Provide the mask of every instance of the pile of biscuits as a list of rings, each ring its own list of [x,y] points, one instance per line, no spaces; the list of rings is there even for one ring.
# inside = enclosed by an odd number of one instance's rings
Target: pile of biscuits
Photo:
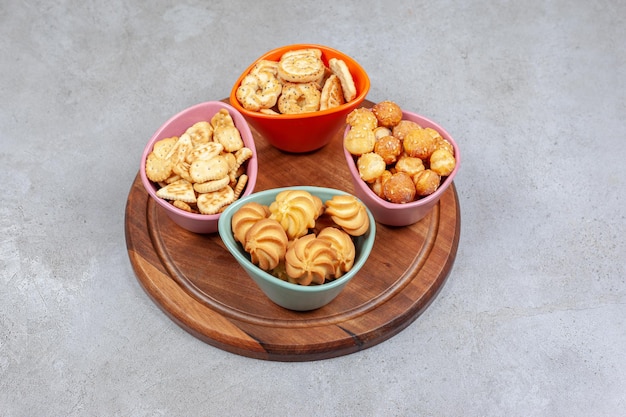
[[[312,112],[337,107],[354,99],[357,94],[354,80],[345,61],[337,58],[329,58],[327,67],[322,59],[322,51],[316,48],[306,48],[285,52],[278,61],[264,60],[259,60],[244,78],[236,91],[236,98],[245,109],[270,114],[294,114]]]
[[[245,147],[240,133],[227,109],[222,109],[209,120],[195,123],[179,136],[168,137],[155,142],[153,149],[147,157],[145,167],[146,177],[160,187],[156,192],[157,196],[171,202],[175,207],[191,213],[208,214],[216,214],[224,210],[227,206],[240,197],[247,183],[246,161],[253,156],[252,149]]]
[[[254,202],[249,202],[241,206],[234,214],[231,221],[233,236],[250,256],[252,262],[260,268],[283,280],[300,285],[319,285],[340,277],[352,268],[355,258],[355,248],[353,237],[364,235],[369,229],[369,219],[365,206],[352,195],[335,196],[324,203],[320,198],[304,190],[292,189],[279,192],[270,206]]]
[[[344,148],[354,156],[359,175],[376,195],[392,203],[408,203],[434,193],[440,185],[443,179],[453,171],[456,165],[453,146],[434,129],[428,127],[424,128],[413,121],[404,120],[401,108],[394,102],[387,100],[376,104],[371,108],[358,108],[349,113],[346,120],[350,128],[344,139]]]

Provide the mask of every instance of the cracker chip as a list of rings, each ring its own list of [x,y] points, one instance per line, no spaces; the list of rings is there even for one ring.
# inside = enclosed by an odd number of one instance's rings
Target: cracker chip
[[[178,200],[174,200],[172,203],[174,206],[180,209],[190,213],[198,213],[198,211],[192,208],[188,203]]]
[[[187,162],[191,163],[196,160],[208,160],[220,154],[224,150],[224,146],[220,143],[216,142],[209,142],[201,144],[195,146],[192,150],[187,156]]]
[[[213,131],[213,127],[209,122],[205,121],[201,121],[196,123],[187,129],[185,133],[189,135],[191,139],[194,146],[205,143],[208,143],[212,141]]]
[[[173,173],[177,175],[181,178],[186,180],[190,182],[194,182],[192,178],[191,177],[189,170],[190,170],[190,164],[184,161],[180,161],[172,167],[172,169]]]
[[[245,174],[241,174],[237,180],[237,181],[236,185],[234,189],[235,199],[238,199],[241,195],[246,186],[248,181],[248,176]]]
[[[168,155],[173,146],[175,145],[179,138],[175,136],[173,137],[165,138],[158,141],[154,143],[152,152],[158,157],[162,159],[168,159]]]
[[[198,208],[202,214],[215,214],[219,212],[221,208],[233,202],[235,198],[234,190],[229,186],[227,186],[215,192],[200,194],[197,199],[197,204]]]
[[[244,144],[240,133],[238,129],[234,126],[220,126],[216,127],[214,134],[214,140],[222,145],[223,145],[225,151],[230,152],[235,152],[244,147]]]
[[[228,175],[229,169],[227,159],[220,155],[219,155],[209,160],[199,160],[195,161],[191,164],[189,172],[193,181],[199,183],[219,179],[227,175]]]
[[[167,185],[156,192],[157,196],[164,199],[171,200],[179,200],[188,203],[196,203],[196,195],[193,188],[192,184],[188,181],[182,179],[175,182]]]
[[[235,126],[234,122],[232,118],[226,109],[220,109],[212,118],[210,122],[214,129],[220,126]]]
[[[194,190],[199,193],[208,193],[216,191],[230,184],[230,177],[227,175],[222,178],[201,183],[194,183],[193,186]]]
[[[158,182],[166,180],[172,173],[172,165],[170,161],[166,159],[159,158],[156,154],[152,153],[147,156],[145,169],[148,179],[154,182]]]
[[[174,165],[181,161],[185,161],[188,153],[192,151],[193,145],[191,138],[188,134],[182,134],[179,138],[168,154],[167,157]]]

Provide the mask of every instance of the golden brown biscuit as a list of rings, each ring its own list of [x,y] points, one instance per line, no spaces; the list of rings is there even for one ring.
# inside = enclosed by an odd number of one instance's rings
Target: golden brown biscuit
[[[383,190],[386,200],[393,203],[401,204],[413,201],[415,197],[416,191],[414,182],[408,174],[404,172],[395,172],[383,185]]]
[[[235,126],[234,121],[231,116],[227,109],[222,108],[215,114],[211,117],[210,123],[214,129],[220,126]]]
[[[441,176],[447,176],[451,174],[454,169],[456,165],[456,161],[454,157],[447,149],[441,148],[442,149],[437,149],[431,154],[430,159],[430,169],[434,171]]]
[[[172,148],[176,143],[180,137],[174,136],[175,137],[170,137],[162,139],[154,143],[152,153],[157,157],[161,159],[167,159],[169,153]]]
[[[441,178],[434,170],[427,169],[422,171],[415,175],[413,179],[415,186],[416,190],[416,194],[421,197],[429,195],[433,193],[437,190],[441,182]]]
[[[238,129],[234,126],[218,126],[214,131],[213,138],[215,142],[221,144],[225,152],[235,152],[244,147],[244,143],[240,133]]]
[[[196,144],[186,158],[186,162],[191,163],[196,160],[208,160],[220,154],[224,149],[223,145],[217,142],[211,142]]]
[[[393,127],[392,132],[393,136],[403,141],[408,132],[415,129],[421,129],[421,126],[417,123],[412,121],[406,120],[401,120],[397,125]]]
[[[228,161],[221,154],[208,160],[197,160],[190,164],[189,173],[193,181],[196,182],[201,183],[222,178],[226,175],[228,175],[229,170]]]
[[[423,162],[420,158],[415,157],[411,157],[407,155],[402,155],[396,163],[394,167],[396,172],[400,171],[405,172],[412,177],[419,172],[425,169]]]
[[[169,178],[172,174],[172,170],[173,166],[170,160],[163,158],[159,158],[158,155],[151,151],[146,160],[145,170],[147,178],[154,182],[159,182],[164,181]]]
[[[374,152],[381,156],[386,164],[389,165],[396,163],[399,157],[403,153],[403,148],[402,144],[400,140],[393,136],[388,135],[381,138],[376,141],[374,148]]]
[[[378,125],[378,121],[375,116],[371,110],[366,108],[360,107],[350,112],[346,117],[346,123],[352,127],[359,126],[365,129],[373,131]]]
[[[435,138],[424,129],[413,129],[408,132],[404,138],[403,143],[404,150],[408,155],[425,160],[429,158],[433,151],[435,150],[436,142]]]
[[[384,187],[383,189],[384,184],[392,175],[391,171],[385,170],[382,175],[373,182],[368,184],[370,188],[376,195],[382,199],[386,199],[384,193]]]
[[[389,128],[395,126],[402,120],[403,114],[401,108],[395,103],[389,100],[385,100],[376,104],[372,107],[372,111],[378,120],[378,124],[381,126],[388,127]]]
[[[357,168],[361,179],[364,181],[369,183],[374,181],[383,174],[386,168],[386,164],[382,156],[377,153],[373,152],[368,152],[358,157],[357,162]]]
[[[373,130],[359,125],[357,126],[353,126],[348,132],[344,138],[344,145],[347,151],[351,154],[357,156],[373,151],[375,146],[376,141]]]
[[[234,188],[235,199],[241,198],[240,197],[244,190],[248,182],[249,178],[247,174],[241,174],[237,179],[235,184],[234,185],[233,190]]]
[[[193,189],[198,193],[208,193],[216,191],[230,184],[230,179],[228,175],[226,175],[222,178],[201,183],[193,183]]]

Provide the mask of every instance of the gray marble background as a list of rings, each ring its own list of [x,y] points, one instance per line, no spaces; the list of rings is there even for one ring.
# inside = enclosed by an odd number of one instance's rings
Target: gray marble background
[[[31,0],[0,3],[0,164],[3,174],[0,213],[0,416],[163,416],[186,415],[245,416],[619,416],[626,411],[626,223],[625,219],[626,137],[626,3],[622,1],[361,1],[357,2],[221,1],[138,2],[77,0]],[[227,97],[239,73],[260,54],[281,45],[301,42],[323,43],[350,54],[365,67],[371,78],[370,101],[391,99],[442,124],[456,139],[463,151],[463,164],[456,181],[462,212],[462,229],[456,263],[438,298],[411,326],[384,343],[349,356],[308,363],[267,362],[234,355],[201,342],[176,325],[147,297],[135,277],[126,252],[123,211],[145,142],[166,118],[193,104]]]

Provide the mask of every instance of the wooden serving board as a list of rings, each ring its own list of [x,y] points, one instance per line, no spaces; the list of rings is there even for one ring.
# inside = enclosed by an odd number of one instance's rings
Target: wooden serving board
[[[138,280],[151,299],[175,322],[193,335],[213,346],[236,354],[259,359],[281,361],[309,361],[341,356],[365,349],[387,340],[411,324],[433,300],[448,276],[456,255],[460,230],[460,210],[454,183],[446,192],[430,214],[416,224],[406,227],[389,227],[378,224],[375,245],[367,262],[339,296],[323,308],[309,312],[298,312],[287,310],[272,303],[237,264],[223,244],[218,234],[200,235],[188,232],[174,224],[160,207],[150,199],[137,176],[131,187],[126,206],[125,227],[128,254]],[[338,131],[329,145],[314,153],[293,155],[281,152],[270,145],[253,129],[259,160],[259,175],[255,191],[285,186],[312,185],[339,189],[354,193],[342,149],[342,131]]]

